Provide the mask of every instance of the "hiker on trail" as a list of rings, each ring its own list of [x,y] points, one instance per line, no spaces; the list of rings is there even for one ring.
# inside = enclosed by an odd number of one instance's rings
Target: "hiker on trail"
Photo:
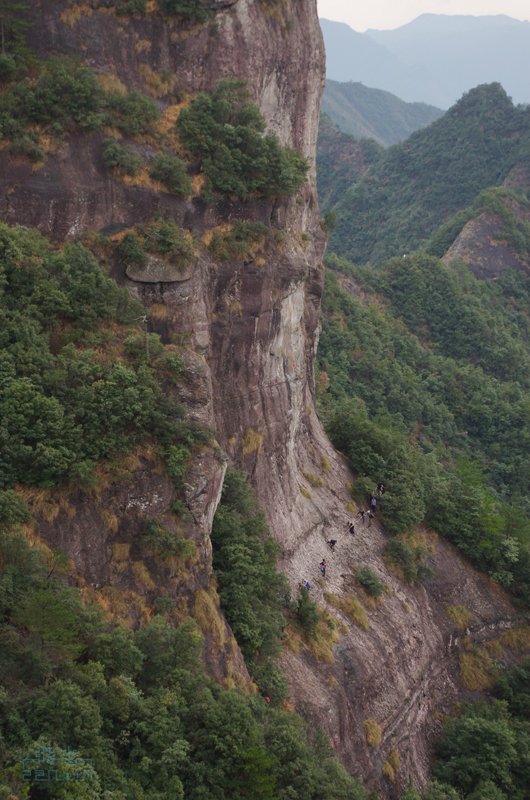
[[[369,529],[371,526],[371,522],[374,517],[374,515],[371,510],[370,512],[369,510],[368,515],[368,520],[369,518],[368,527]]]
[[[337,540],[331,539],[326,542],[330,547],[331,551],[334,552],[334,550]]]
[[[310,587],[310,586],[307,580],[303,580],[302,582],[298,584],[299,589],[303,588],[309,591]]]
[[[323,559],[320,565],[320,569],[323,575],[323,577],[325,577],[326,565],[327,567],[326,561]]]
[[[371,502],[371,509],[374,513],[375,512],[377,503],[377,499],[373,496],[371,498],[370,504]]]
[[[377,490],[380,497],[385,491],[385,487],[383,483],[379,483],[377,487]]]
[[[362,508],[358,513],[357,517],[358,516],[360,516],[362,520],[363,526],[365,523],[365,512]]]
[[[351,535],[354,535],[355,533],[354,527],[354,523],[351,519],[350,521],[349,519],[347,527],[348,531]]]

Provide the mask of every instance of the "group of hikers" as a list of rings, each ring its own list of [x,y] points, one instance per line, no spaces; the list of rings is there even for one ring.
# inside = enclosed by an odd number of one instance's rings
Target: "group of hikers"
[[[370,494],[369,509],[367,510],[361,509],[356,516],[361,518],[363,526],[365,525],[365,518],[368,517],[368,528],[370,528],[373,517],[374,518],[377,506],[377,498],[376,493],[380,497],[385,493],[386,489],[383,483],[379,483],[373,493]],[[355,525],[354,520],[348,520],[347,527],[347,532],[352,535],[355,535]],[[330,539],[325,542],[330,548],[333,553],[338,540]],[[319,566],[323,578],[325,576],[327,564],[324,558]],[[309,591],[310,586],[307,580],[303,580],[298,586]]]

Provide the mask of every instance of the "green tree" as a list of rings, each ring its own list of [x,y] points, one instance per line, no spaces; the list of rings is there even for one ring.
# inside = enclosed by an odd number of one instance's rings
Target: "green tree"
[[[5,59],[8,54],[12,54],[18,56],[27,54],[28,50],[24,44],[26,30],[34,24],[27,17],[27,13],[30,8],[29,4],[20,0],[0,0],[0,80],[3,77],[12,77],[5,74]],[[2,75],[2,64],[4,67],[4,75]]]

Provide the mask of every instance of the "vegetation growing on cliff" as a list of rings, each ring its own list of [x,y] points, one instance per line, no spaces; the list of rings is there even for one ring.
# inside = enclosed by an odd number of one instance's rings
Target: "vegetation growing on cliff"
[[[406,259],[392,259],[382,270],[353,269],[345,262],[331,256],[328,263],[354,275],[364,289],[374,292],[368,305],[341,290],[335,274],[328,270],[323,301],[324,318],[318,357],[320,404],[332,442],[350,456],[353,467],[369,477],[358,479],[358,492],[370,491],[381,480],[388,489],[378,502],[387,527],[396,532],[412,528],[424,519],[456,545],[478,566],[512,591],[526,605],[530,600],[530,475],[527,452],[530,349],[526,320],[530,310],[530,282],[525,274],[507,272],[494,283],[479,282],[464,268],[455,269],[421,253]]]
[[[265,134],[266,122],[258,107],[248,101],[249,94],[244,91],[245,82],[226,77],[217,86],[213,94],[202,92],[191,101],[191,107],[182,109],[177,122],[178,135],[192,155],[201,160],[202,168],[207,180],[205,187],[206,196],[213,191],[236,196],[242,201],[254,193],[270,196],[292,194],[302,186],[306,179],[308,164],[300,152],[289,147],[280,145],[276,134],[272,131]]]
[[[91,486],[95,462],[111,455],[130,451],[143,435],[152,435],[169,460],[171,448],[179,444],[185,449],[197,441],[205,442],[205,434],[184,422],[184,409],[175,405],[163,395],[156,380],[156,372],[144,357],[136,364],[127,356],[126,341],[135,330],[126,328],[142,311],[142,307],[105,275],[90,252],[78,244],[65,246],[62,250],[53,249],[44,238],[34,231],[0,225],[0,315],[2,319],[0,373],[0,489],[18,482],[45,487],[69,482],[74,485]]]

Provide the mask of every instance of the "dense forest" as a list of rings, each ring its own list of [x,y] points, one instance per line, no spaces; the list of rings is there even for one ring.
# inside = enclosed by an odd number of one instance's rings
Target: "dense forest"
[[[478,280],[464,263],[440,261],[467,222],[485,213],[497,219],[497,237],[524,261],[530,251],[527,186],[523,184],[515,191],[499,186],[514,166],[526,167],[529,149],[529,109],[513,106],[498,84],[471,90],[439,120],[402,143],[380,153],[355,176],[340,167],[347,147],[361,149],[324,123],[322,137],[330,143],[319,163],[319,187],[331,226],[316,373],[318,408],[332,442],[347,456],[358,475],[351,493],[363,502],[379,483],[386,489],[378,501],[383,524],[392,535],[385,558],[401,567],[408,582],[422,581],[428,590],[433,575],[413,534],[419,524],[427,525],[453,543],[472,564],[510,592],[515,606],[530,608],[530,463],[528,459],[530,392],[530,339],[527,332],[530,313],[530,279],[526,271],[505,269],[495,281]],[[529,660],[512,667],[504,666],[502,647],[489,659],[493,702],[455,706],[452,715],[444,719],[432,781],[421,796],[423,800],[502,800],[528,797],[530,742],[530,724],[528,720]],[[420,800],[411,781],[401,800]]]

